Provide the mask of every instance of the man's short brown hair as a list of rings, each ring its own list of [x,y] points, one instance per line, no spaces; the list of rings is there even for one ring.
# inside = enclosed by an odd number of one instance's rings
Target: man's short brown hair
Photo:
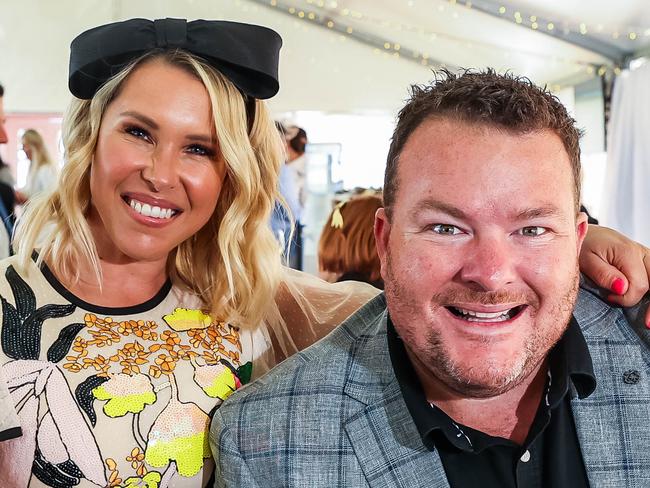
[[[397,167],[400,155],[411,134],[427,119],[444,118],[496,127],[515,134],[524,134],[549,129],[559,136],[569,157],[573,172],[576,213],[579,209],[581,176],[579,139],[581,134],[575,125],[575,121],[560,101],[547,90],[534,85],[529,79],[508,74],[497,74],[492,68],[482,72],[466,71],[458,75],[445,70],[438,72],[434,81],[427,85],[412,85],[411,98],[400,111],[388,155],[384,184],[384,205],[390,218],[398,185]]]

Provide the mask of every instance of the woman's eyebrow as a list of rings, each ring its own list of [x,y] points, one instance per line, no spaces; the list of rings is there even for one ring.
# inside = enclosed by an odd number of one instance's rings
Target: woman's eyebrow
[[[120,112],[120,116],[129,116],[139,120],[144,124],[155,130],[159,129],[158,124],[154,120],[147,116],[138,112],[134,111],[126,111],[121,113]]]
[[[135,111],[125,111],[121,113],[120,112],[120,116],[125,116],[132,117],[138,120],[149,127],[154,130],[158,130],[159,126],[154,120],[147,116],[139,112]],[[197,142],[201,142],[211,144],[216,144],[216,139],[210,135],[198,134],[191,134],[186,136],[186,139]]]

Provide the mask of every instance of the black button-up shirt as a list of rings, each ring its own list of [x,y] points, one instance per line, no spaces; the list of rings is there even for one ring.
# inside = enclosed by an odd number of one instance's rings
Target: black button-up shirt
[[[427,402],[424,392],[402,342],[389,319],[388,324],[388,343],[392,365],[406,404],[425,445],[431,450],[437,449],[451,488],[479,487],[486,488],[535,488],[539,487],[568,488],[580,488],[589,486],[570,406],[570,382],[581,399],[593,393],[596,385],[591,358],[585,340],[577,323],[572,319],[566,332],[549,354],[549,370],[545,390],[527,438],[522,446],[507,439],[492,436],[457,423],[440,409]]]

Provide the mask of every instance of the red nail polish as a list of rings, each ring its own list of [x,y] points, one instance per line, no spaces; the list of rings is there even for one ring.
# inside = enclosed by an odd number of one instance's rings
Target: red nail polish
[[[650,329],[650,321],[647,321],[645,324],[646,328]]]
[[[616,278],[613,282],[611,288],[611,290],[615,293],[619,295],[622,295],[624,291],[625,287],[625,281],[621,278]]]

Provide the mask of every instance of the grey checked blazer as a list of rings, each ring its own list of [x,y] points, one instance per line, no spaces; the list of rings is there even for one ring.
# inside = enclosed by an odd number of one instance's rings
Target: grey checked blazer
[[[386,307],[384,297],[380,295],[357,312],[326,338],[286,361],[257,381],[237,392],[214,415],[210,438],[216,461],[216,487],[273,488],[277,487],[310,488],[400,487],[407,488],[449,487],[438,453],[425,448],[407,409],[391,366],[386,339]],[[648,305],[648,297],[638,306],[625,312],[608,306],[587,291],[581,290],[574,314],[583,332],[593,359],[597,388],[589,398],[580,401],[573,390],[572,408],[586,470],[592,488],[650,487],[650,332],[643,325],[643,313]]]

